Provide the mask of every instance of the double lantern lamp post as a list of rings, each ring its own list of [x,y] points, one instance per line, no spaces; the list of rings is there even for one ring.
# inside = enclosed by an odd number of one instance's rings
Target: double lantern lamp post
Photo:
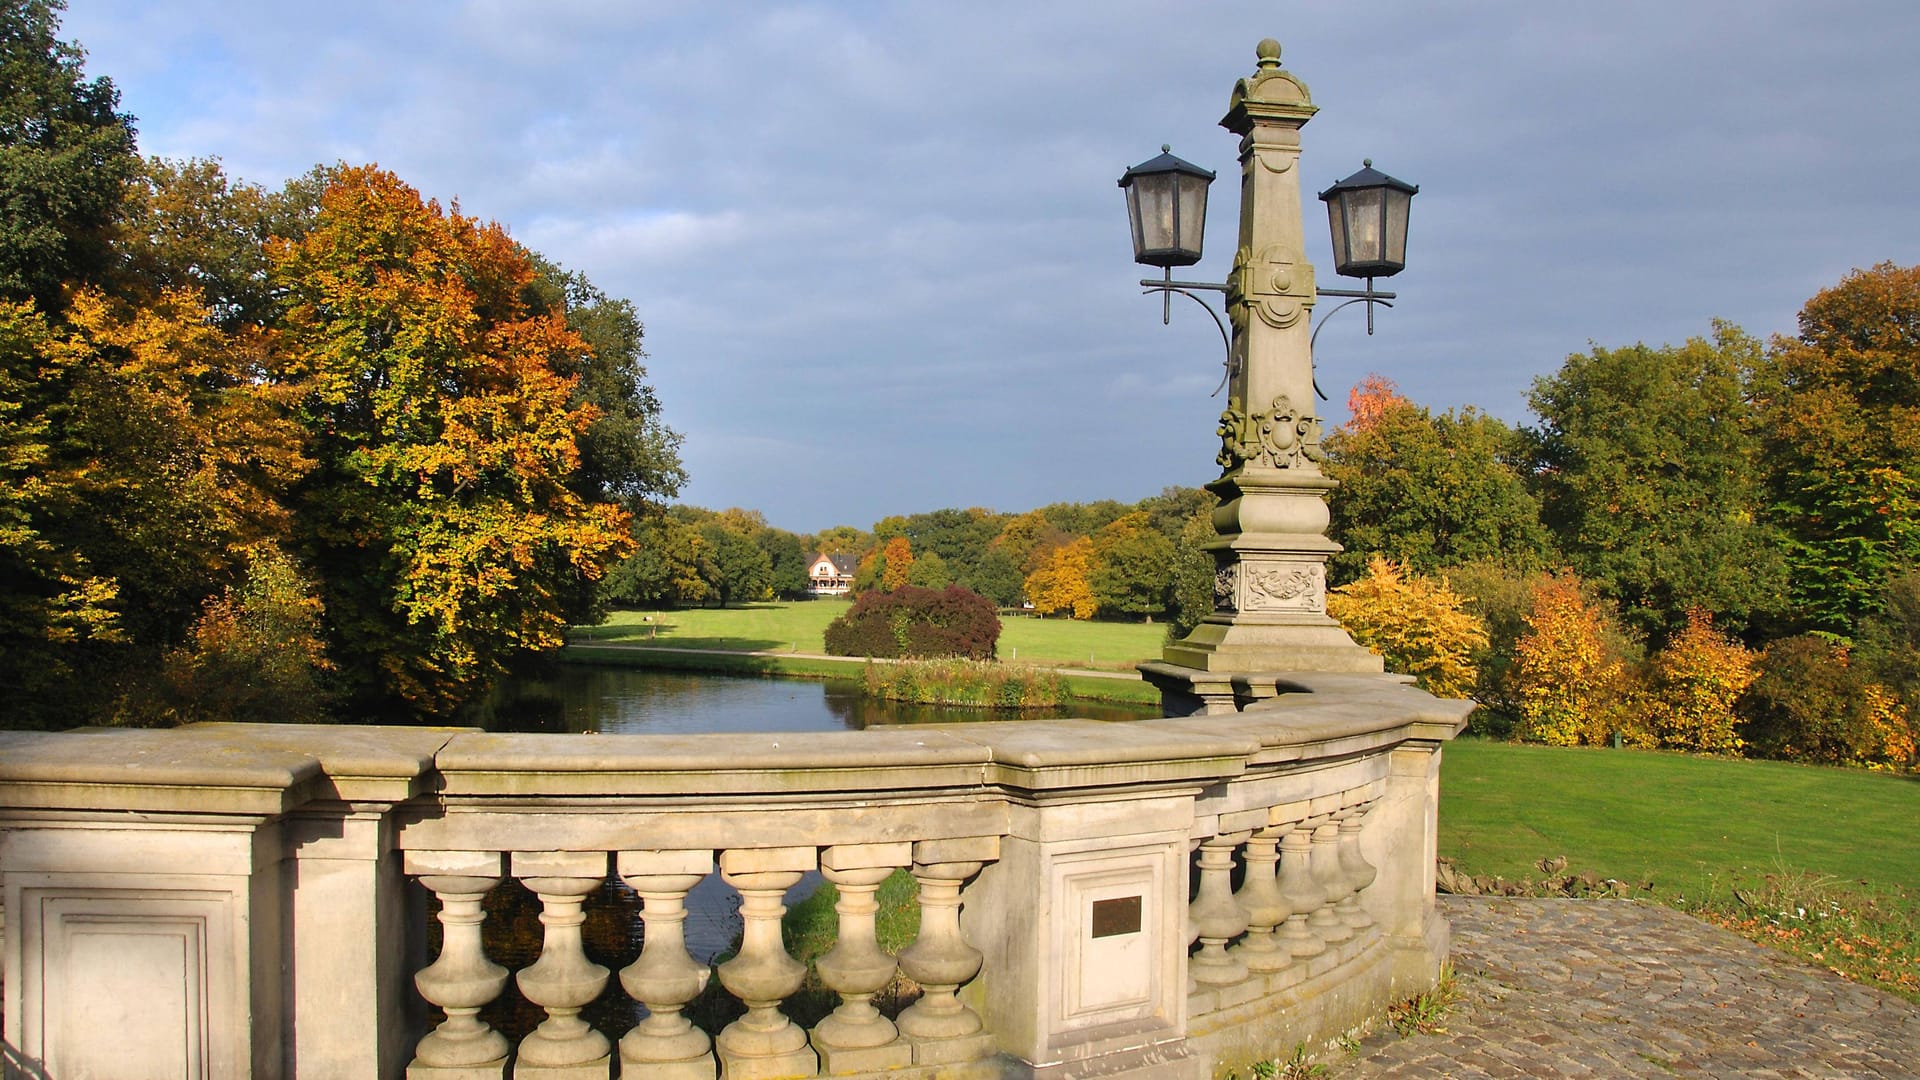
[[[1321,472],[1320,420],[1315,414],[1311,310],[1320,296],[1342,300],[1329,314],[1353,303],[1366,303],[1371,334],[1373,304],[1390,305],[1396,294],[1375,290],[1374,281],[1404,269],[1409,207],[1417,188],[1367,166],[1319,193],[1328,213],[1336,273],[1366,280],[1365,289],[1318,289],[1306,257],[1298,164],[1301,129],[1317,110],[1303,81],[1280,65],[1280,46],[1270,39],[1258,43],[1256,73],[1237,81],[1222,126],[1239,136],[1242,189],[1239,235],[1232,270],[1224,284],[1175,280],[1171,271],[1200,261],[1208,190],[1215,173],[1174,156],[1169,149],[1123,174],[1136,262],[1163,269],[1163,276],[1140,284],[1163,295],[1163,321],[1169,320],[1172,294],[1186,295],[1210,312],[1225,342],[1228,398],[1219,426],[1221,475],[1206,486],[1219,500],[1213,515],[1214,609],[1187,637],[1166,646],[1161,660],[1140,665],[1143,676],[1161,689],[1165,715],[1232,712],[1299,684],[1298,672],[1378,673],[1381,659],[1355,642],[1326,611],[1326,560],[1341,547],[1327,537],[1326,495],[1336,484]],[[1202,299],[1195,292],[1224,293],[1226,322]]]

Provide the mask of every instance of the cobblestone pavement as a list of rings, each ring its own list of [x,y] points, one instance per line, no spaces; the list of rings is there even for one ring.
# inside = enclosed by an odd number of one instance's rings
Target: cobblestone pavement
[[[1888,993],[1862,987],[1656,903],[1443,897],[1440,905],[1453,926],[1453,956],[1462,995],[1445,1023],[1446,1034],[1399,1039],[1389,1030],[1363,1041],[1358,1056],[1331,1063],[1329,1076],[1345,1080],[1388,1078],[1623,1077],[1920,1078],[1920,1007]]]

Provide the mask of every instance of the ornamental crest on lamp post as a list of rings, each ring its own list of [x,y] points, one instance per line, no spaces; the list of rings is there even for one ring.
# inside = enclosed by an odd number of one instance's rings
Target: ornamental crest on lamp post
[[[1268,411],[1250,416],[1236,407],[1223,412],[1216,433],[1222,440],[1222,449],[1215,461],[1224,469],[1230,470],[1243,463],[1252,462],[1279,469],[1298,468],[1325,460],[1321,444],[1321,420],[1305,410],[1296,408],[1287,395],[1278,395]]]

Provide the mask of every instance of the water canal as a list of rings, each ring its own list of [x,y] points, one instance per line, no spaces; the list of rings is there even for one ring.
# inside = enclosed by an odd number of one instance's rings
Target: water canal
[[[1158,715],[1155,706],[1077,702],[1058,709],[1005,711],[908,705],[868,698],[855,680],[807,680],[676,672],[609,666],[556,663],[539,672],[509,680],[477,720],[491,731],[623,734],[664,734],[859,730],[879,725],[1079,717],[1102,720],[1132,720]]]

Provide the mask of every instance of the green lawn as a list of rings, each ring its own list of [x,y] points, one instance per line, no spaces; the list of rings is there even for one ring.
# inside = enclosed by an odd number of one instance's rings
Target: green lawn
[[[1462,738],[1446,746],[1441,774],[1440,851],[1468,871],[1515,878],[1539,874],[1531,866],[1539,858],[1567,855],[1570,869],[1635,881],[1651,876],[1660,892],[1698,888],[1706,874],[1766,873],[1784,868],[1884,886],[1920,883],[1920,779],[1854,770],[1625,750],[1550,748]]]
[[[844,599],[822,599],[809,601],[761,603],[723,609],[701,608],[657,612],[617,611],[601,626],[575,628],[573,638],[702,649],[824,652],[823,636],[826,625],[851,605]],[[1096,622],[1011,616],[1003,618],[998,654],[1004,661],[1126,670],[1139,661],[1158,657],[1164,637],[1164,624]]]

